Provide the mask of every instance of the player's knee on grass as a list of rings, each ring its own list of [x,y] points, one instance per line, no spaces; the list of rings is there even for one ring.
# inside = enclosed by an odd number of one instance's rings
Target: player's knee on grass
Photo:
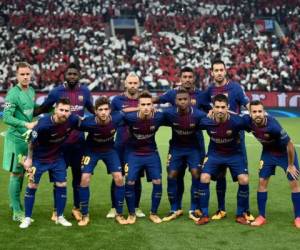
[[[291,190],[293,193],[298,192],[300,192],[300,187],[298,181],[299,180],[293,180],[289,181],[291,189]]]
[[[200,179],[202,183],[210,183],[211,177],[211,175],[206,173],[202,173]]]
[[[259,179],[258,192],[266,192],[267,190],[269,179],[269,178],[267,179],[261,178]]]
[[[67,183],[65,182],[55,182],[55,185],[58,187],[66,187],[67,185]]]
[[[161,179],[153,179],[152,182],[153,184],[160,185],[161,183]]]
[[[178,176],[178,171],[172,170],[168,173],[168,177],[174,179],[176,179]]]
[[[238,183],[241,185],[245,185],[249,184],[249,178],[247,174],[242,174],[238,175]]]
[[[120,186],[122,186],[124,184],[123,181],[123,177],[121,172],[114,172],[113,174],[112,172],[113,179],[115,183],[115,185]]]
[[[85,173],[83,174],[82,175],[80,185],[82,187],[87,187],[91,184],[90,183],[91,174],[87,174]]]

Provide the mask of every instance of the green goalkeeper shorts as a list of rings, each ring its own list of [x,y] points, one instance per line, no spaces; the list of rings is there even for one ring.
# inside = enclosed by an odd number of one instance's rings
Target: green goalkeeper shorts
[[[19,157],[21,156],[25,156],[27,155],[28,147],[27,143],[20,140],[15,140],[17,139],[10,137],[12,136],[5,136],[4,143],[3,164],[3,169],[10,172],[17,173],[21,173],[25,172],[23,167],[19,162]]]

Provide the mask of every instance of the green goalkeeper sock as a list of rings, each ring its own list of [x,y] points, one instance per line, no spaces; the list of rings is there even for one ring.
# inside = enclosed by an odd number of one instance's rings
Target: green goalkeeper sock
[[[14,213],[17,213],[22,211],[21,207],[20,196],[21,189],[22,177],[12,175],[11,177],[10,175],[9,188],[9,193],[10,203]]]

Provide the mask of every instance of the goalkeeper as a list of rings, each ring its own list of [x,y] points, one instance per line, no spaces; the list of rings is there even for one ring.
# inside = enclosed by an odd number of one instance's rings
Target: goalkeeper
[[[27,131],[27,129],[31,129],[35,126],[36,122],[32,122],[33,116],[33,111],[35,103],[35,92],[33,88],[29,86],[30,84],[32,73],[32,69],[31,65],[25,62],[21,62],[16,64],[16,72],[17,84],[9,90],[6,96],[3,117],[4,123],[8,125],[8,129],[4,141],[3,168],[10,173],[10,177],[8,190],[9,192],[10,206],[13,211],[13,221],[22,221],[24,217],[20,200],[20,195],[22,187],[24,172],[22,165],[19,162],[20,157],[27,154],[27,144],[22,136],[23,133]]]

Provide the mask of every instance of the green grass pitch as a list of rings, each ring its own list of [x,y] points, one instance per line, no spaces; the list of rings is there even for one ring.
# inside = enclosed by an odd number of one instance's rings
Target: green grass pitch
[[[295,249],[299,248],[300,231],[293,226],[293,212],[289,186],[284,173],[281,169],[277,169],[277,175],[271,178],[267,208],[267,216],[268,222],[263,228],[256,228],[240,225],[234,222],[234,217],[236,206],[236,197],[237,185],[231,181],[229,174],[227,178],[228,187],[226,199],[226,205],[228,213],[227,218],[221,221],[212,222],[204,226],[197,226],[187,217],[190,199],[189,189],[191,176],[187,173],[185,179],[184,209],[185,215],[172,222],[155,225],[146,218],[139,219],[135,225],[120,226],[113,220],[104,218],[110,207],[110,201],[109,194],[111,178],[107,174],[102,162],[96,170],[91,183],[91,195],[90,210],[91,224],[87,227],[80,229],[70,215],[72,198],[70,181],[68,185],[68,200],[64,215],[74,223],[70,229],[55,225],[50,219],[52,208],[52,186],[48,181],[47,173],[43,177],[36,198],[33,214],[35,221],[29,229],[25,230],[18,229],[18,223],[11,221],[11,212],[8,208],[8,202],[7,187],[9,174],[0,169],[0,249],[133,249],[259,249]],[[251,135],[247,135],[246,139],[250,173],[250,202],[252,214],[257,215],[256,194],[259,159],[261,147]],[[163,167],[163,195],[159,211],[160,216],[167,214],[169,207],[166,189],[166,173],[165,168],[170,132],[169,128],[161,128],[156,136]],[[298,126],[300,119],[292,118],[282,118],[280,121],[293,140],[299,153],[300,142]],[[151,184],[144,181],[141,206],[144,211],[148,213],[150,205]],[[215,183],[211,183],[210,214],[216,210]],[[6,129],[1,122],[0,132]],[[3,145],[3,136],[0,137],[0,144]],[[3,147],[1,146],[0,150],[1,160]]]

